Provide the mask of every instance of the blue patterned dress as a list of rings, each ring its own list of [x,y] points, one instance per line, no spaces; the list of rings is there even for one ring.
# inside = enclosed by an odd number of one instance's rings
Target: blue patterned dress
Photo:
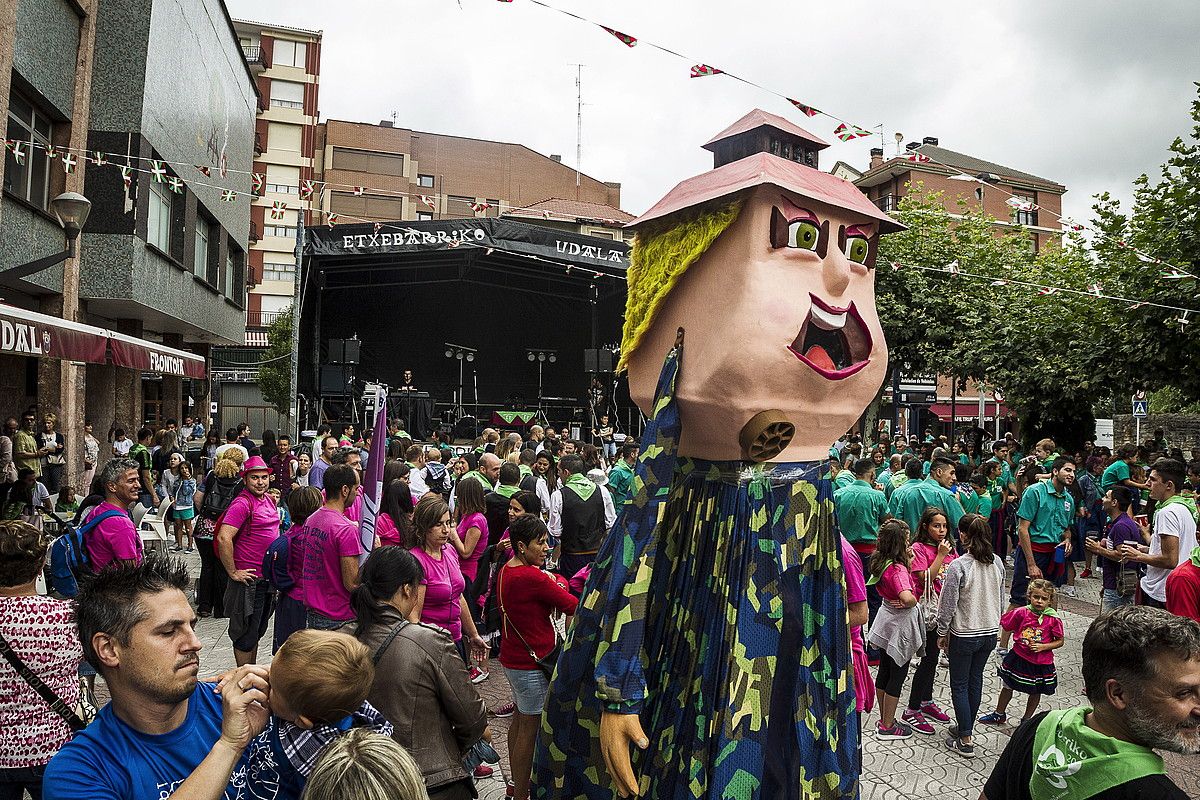
[[[534,759],[533,796],[542,800],[609,800],[618,796],[598,748],[601,712],[637,713],[651,745],[632,754],[643,797],[659,800],[790,800],[858,797],[857,729],[844,579],[829,482],[820,462],[754,465],[683,458],[676,453],[681,427],[674,391],[683,349],[681,344],[668,355],[659,380],[653,416],[645,432],[631,500],[598,555],[550,687]]]

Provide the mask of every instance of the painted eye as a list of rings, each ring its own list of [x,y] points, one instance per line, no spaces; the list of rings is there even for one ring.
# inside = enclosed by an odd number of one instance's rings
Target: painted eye
[[[788,227],[787,246],[794,248],[812,251],[816,249],[820,234],[819,228],[812,222],[805,219],[789,223]]]
[[[869,248],[868,242],[865,238],[859,237],[848,237],[845,246],[845,255],[850,261],[861,264],[865,262],[868,256]]]

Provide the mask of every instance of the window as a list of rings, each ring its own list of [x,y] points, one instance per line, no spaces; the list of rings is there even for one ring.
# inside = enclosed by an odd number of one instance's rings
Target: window
[[[222,290],[225,296],[240,305],[244,306],[244,301],[246,288],[243,267],[243,256],[231,243],[226,260],[224,273]]]
[[[453,215],[458,215],[465,216],[474,213],[470,207],[475,203],[475,199],[470,197],[458,196],[452,195],[448,197],[448,212]]]
[[[775,138],[770,138],[770,152],[772,155],[781,156],[782,145],[779,139]]]
[[[268,262],[264,260],[263,281],[280,281],[293,282],[295,275],[295,264],[294,257],[286,261],[272,262]],[[279,258],[280,254],[272,254],[272,257]]]
[[[273,46],[272,61],[274,66],[287,66],[304,68],[306,63],[306,43],[286,40],[276,39]]]
[[[170,239],[172,212],[172,194],[167,185],[151,178],[146,181],[150,188],[148,206],[146,239],[147,243],[156,247],[164,253],[170,253]]]
[[[24,144],[21,149],[24,154],[23,164],[18,164],[13,152],[7,152],[4,189],[42,209],[48,209],[49,175],[49,160],[44,149]],[[27,143],[33,141],[45,145],[50,144],[53,131],[51,122],[27,100],[13,91],[10,97],[7,131],[7,138]]]
[[[268,149],[273,150],[280,150],[298,153],[301,149],[301,142],[302,126],[293,124],[270,122],[268,126]]]
[[[264,227],[264,236],[276,236],[295,239],[297,228],[293,226],[266,224]]]
[[[1016,225],[1027,226],[1036,226],[1039,222],[1036,207],[1029,211],[1023,211],[1018,209],[1014,209],[1013,220]],[[1014,199],[1028,202],[1036,206],[1036,192],[1031,190],[1015,190],[1013,194]]]
[[[299,167],[272,164],[268,164],[266,168],[264,191],[268,193],[297,194],[300,177]]]
[[[356,150],[340,147],[334,147],[333,164],[335,169],[403,177],[404,173],[404,156],[401,154]]]
[[[270,90],[270,105],[276,107],[303,109],[304,84],[290,81],[272,80]]]
[[[500,213],[500,200],[496,199],[487,199],[486,201],[490,208],[485,211],[485,216],[490,217],[499,217]]]
[[[198,215],[196,220],[193,273],[202,278],[206,276],[209,259],[209,253],[211,234],[211,224],[203,217]]]
[[[433,216],[432,212],[417,211],[415,216],[418,221],[433,221]]]
[[[874,201],[878,208],[883,211],[888,213],[896,211],[898,207],[899,199],[896,195],[887,194],[880,197]]]
[[[368,195],[356,196],[347,192],[333,192],[331,195],[330,210],[336,213],[362,218],[372,219],[399,220],[403,218],[403,198],[392,196]]]
[[[434,175],[418,174],[418,185],[423,188],[430,188],[434,187]]]

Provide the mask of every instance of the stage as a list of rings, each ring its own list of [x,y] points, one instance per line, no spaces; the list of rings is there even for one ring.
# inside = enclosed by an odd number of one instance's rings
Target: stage
[[[590,428],[588,388],[593,376],[584,352],[619,343],[625,300],[625,279],[629,248],[624,243],[506,219],[480,218],[311,227],[305,230],[298,389],[324,417],[346,422],[351,397],[359,410],[365,383],[403,386],[403,371],[412,369],[414,390],[430,393],[436,421],[451,422],[466,414],[490,425],[494,412],[533,411],[539,408],[539,364],[541,368],[541,406],[549,422],[558,426],[571,423]],[[356,338],[361,341],[358,365],[321,370],[332,363],[329,340]],[[614,410],[623,430],[639,421],[622,382],[617,384]],[[613,376],[602,370],[598,374],[606,395],[613,395]],[[321,421],[314,412],[306,422],[313,426]]]

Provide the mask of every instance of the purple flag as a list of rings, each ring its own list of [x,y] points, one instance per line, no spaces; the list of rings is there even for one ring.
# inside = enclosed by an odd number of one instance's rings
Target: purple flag
[[[361,489],[363,495],[362,516],[360,524],[360,540],[362,552],[361,560],[365,560],[375,545],[375,524],[382,498],[387,432],[387,399],[385,391],[380,386],[376,400],[376,413],[372,443],[372,449]]]

